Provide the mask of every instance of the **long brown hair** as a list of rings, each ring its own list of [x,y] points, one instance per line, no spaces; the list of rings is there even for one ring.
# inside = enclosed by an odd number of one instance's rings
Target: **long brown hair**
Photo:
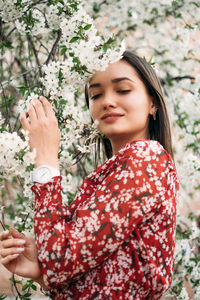
[[[171,132],[169,120],[167,111],[164,99],[164,95],[162,89],[160,81],[151,65],[144,59],[138,56],[130,51],[124,51],[123,55],[121,60],[125,61],[134,68],[138,75],[145,85],[149,95],[153,98],[153,103],[157,108],[156,116],[156,120],[154,120],[152,115],[150,115],[148,127],[149,131],[149,136],[150,140],[155,140],[159,142],[167,151],[173,159],[173,154],[171,136]],[[96,147],[98,148],[96,150],[99,154],[101,146],[101,143],[103,143],[105,151],[107,158],[109,158],[113,155],[112,152],[112,148],[110,140],[106,137],[102,137],[100,142],[100,139],[98,139]],[[86,102],[89,109],[89,101],[88,88],[86,84],[85,89],[85,94]]]

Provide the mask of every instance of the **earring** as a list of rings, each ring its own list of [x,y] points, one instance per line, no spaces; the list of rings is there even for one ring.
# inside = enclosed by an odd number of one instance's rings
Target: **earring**
[[[153,114],[154,115],[152,115],[155,122],[156,118],[157,109],[156,109]]]

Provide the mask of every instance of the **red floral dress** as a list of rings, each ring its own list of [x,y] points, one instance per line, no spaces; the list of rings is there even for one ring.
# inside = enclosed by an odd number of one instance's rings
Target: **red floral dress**
[[[39,263],[43,274],[45,283],[50,287],[52,299],[73,299],[82,300],[95,299],[102,300],[107,299],[128,300],[159,299],[171,285],[174,261],[177,192],[179,187],[176,172],[171,157],[157,141],[147,140],[140,140],[129,143],[111,158],[86,177],[74,201],[68,206],[62,205],[61,192],[61,177],[54,177],[51,182],[42,185],[37,183],[33,185],[31,189],[35,194],[35,211],[34,224]]]

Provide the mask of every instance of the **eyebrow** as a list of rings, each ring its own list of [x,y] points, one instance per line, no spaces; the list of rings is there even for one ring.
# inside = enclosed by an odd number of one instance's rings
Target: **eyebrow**
[[[121,78],[116,78],[110,81],[113,83],[122,82],[120,81],[127,80],[133,82],[134,82],[134,81],[127,77],[119,77]],[[99,87],[102,85],[99,83],[95,83],[90,85],[89,84],[89,89],[95,87]]]

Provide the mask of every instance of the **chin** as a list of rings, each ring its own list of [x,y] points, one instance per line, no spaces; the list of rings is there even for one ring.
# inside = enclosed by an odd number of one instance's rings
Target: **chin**
[[[112,131],[108,132],[104,131],[105,132],[102,132],[106,137],[107,138],[111,140],[114,139],[116,140],[118,138],[123,138],[124,134],[123,132],[117,131]]]
[[[105,128],[99,128],[99,131],[103,134],[108,138],[111,138],[113,136],[117,137],[115,136],[126,134],[126,132],[125,132],[117,126],[117,128],[113,127],[115,126],[111,127],[110,125],[110,128],[106,127],[107,128],[103,127]]]

